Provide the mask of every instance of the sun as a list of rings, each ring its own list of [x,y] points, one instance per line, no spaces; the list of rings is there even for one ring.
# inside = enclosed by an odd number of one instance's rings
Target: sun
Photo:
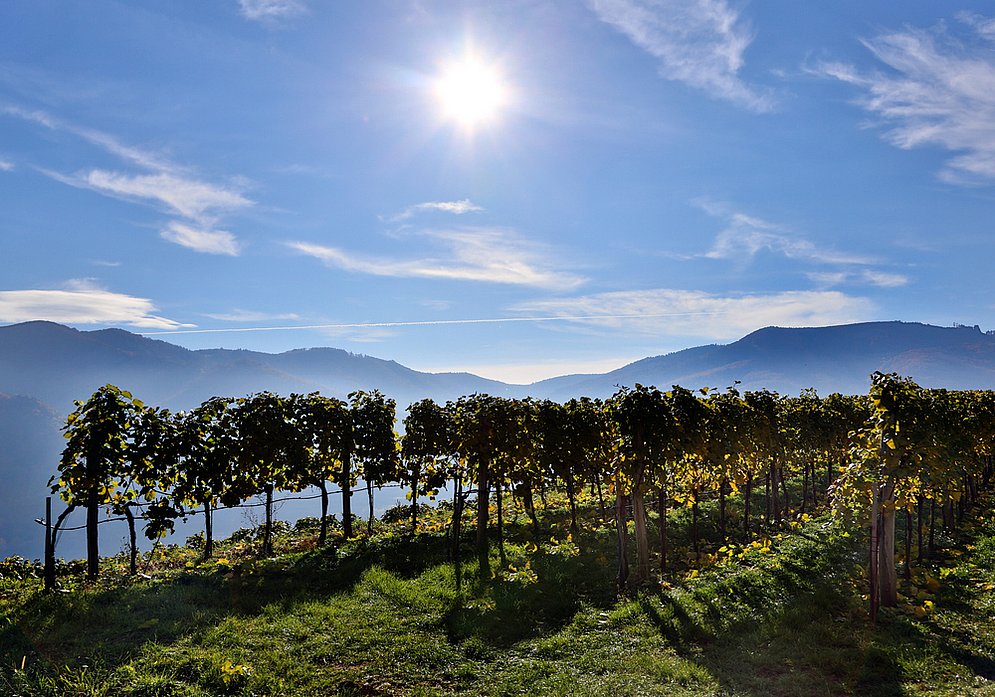
[[[434,92],[444,117],[470,129],[494,120],[508,102],[508,89],[496,68],[471,58],[447,64],[440,73],[434,84]]]

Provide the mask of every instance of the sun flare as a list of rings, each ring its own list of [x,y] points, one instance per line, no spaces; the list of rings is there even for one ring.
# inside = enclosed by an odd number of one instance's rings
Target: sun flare
[[[466,127],[471,128],[492,120],[496,117],[507,102],[508,90],[497,70],[470,58],[446,66],[435,82],[435,94],[445,117]]]

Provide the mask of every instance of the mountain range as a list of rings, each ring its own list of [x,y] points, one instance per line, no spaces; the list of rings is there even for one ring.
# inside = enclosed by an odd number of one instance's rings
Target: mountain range
[[[701,346],[643,359],[604,374],[563,376],[525,385],[511,385],[466,373],[423,373],[394,362],[332,348],[300,349],[277,354],[227,349],[192,350],[118,329],[82,331],[50,322],[36,321],[0,327],[0,555],[39,556],[41,535],[32,519],[41,515],[48,477],[54,472],[62,446],[59,427],[77,399],[84,399],[103,384],[111,383],[128,390],[147,403],[174,409],[188,409],[215,395],[239,396],[267,390],[282,394],[316,391],[342,398],[355,389],[378,389],[398,402],[399,419],[409,403],[427,396],[442,401],[477,392],[512,397],[528,396],[565,400],[575,396],[607,397],[620,386],[638,383],[666,388],[676,383],[693,388],[738,385],[741,390],[765,388],[791,395],[811,386],[821,393],[865,393],[872,371],[899,372],[926,386],[958,389],[995,388],[995,335],[967,326],[941,327],[907,322],[877,322],[813,328],[764,328],[730,344]],[[71,557],[78,545],[70,540],[59,551]]]

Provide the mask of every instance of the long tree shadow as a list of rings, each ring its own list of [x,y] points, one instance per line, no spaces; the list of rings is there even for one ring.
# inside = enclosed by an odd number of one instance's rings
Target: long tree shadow
[[[826,608],[835,606],[842,598],[806,591],[783,597],[783,604],[775,610],[718,622],[714,609],[689,613],[680,603],[668,598],[666,614],[654,621],[682,657],[702,665],[729,693],[761,697],[779,695],[795,697],[862,694],[903,695],[901,670],[890,654],[865,645],[865,629],[854,630],[848,618]],[[867,621],[857,617],[858,624]]]
[[[444,616],[446,633],[451,643],[462,643],[470,639],[494,649],[505,648],[521,641],[557,632],[570,622],[584,605],[606,609],[612,607],[616,601],[612,571],[601,562],[597,553],[586,552],[575,556],[535,555],[530,559],[529,572],[519,571],[515,579],[507,579],[507,570],[495,569],[495,577],[482,579],[478,576],[472,577],[466,600],[455,604]]]
[[[814,544],[778,561],[772,568],[730,575],[674,593],[657,592],[644,595],[639,601],[644,614],[679,655],[706,668],[728,693],[754,696],[905,695],[917,681],[948,683],[956,695],[958,680],[995,679],[995,649],[983,619],[977,618],[978,583],[968,575],[949,577],[936,600],[945,617],[916,618],[901,609],[883,612],[876,627],[870,624],[863,602],[848,587],[838,570],[853,566],[839,550],[820,553]]]
[[[798,536],[788,549],[756,566],[732,567],[670,592],[656,591],[642,595],[639,602],[645,616],[681,657],[704,667],[727,693],[760,697],[787,696],[795,697],[862,694],[903,695],[901,668],[890,654],[869,646],[867,618],[853,604],[842,570],[852,567],[852,545],[848,542]]]
[[[370,569],[376,566],[402,579],[413,579],[434,567],[449,563],[447,539],[441,535],[425,534],[414,538],[358,539],[338,547],[330,546],[287,559],[248,561],[221,570],[189,571],[175,576],[55,594],[39,593],[22,605],[16,621],[0,622],[0,668],[5,671],[22,662],[55,670],[87,664],[119,665],[139,653],[147,643],[169,644],[214,627],[230,617],[255,616],[273,604],[288,612],[299,604],[328,601],[336,595],[354,593]],[[610,576],[592,553],[573,557],[538,555],[533,559],[538,581],[531,583],[510,582],[501,578],[478,578],[474,563],[467,564],[465,592],[459,601],[441,609],[438,620],[452,642],[461,643],[470,638],[492,648],[507,646],[525,638],[556,631],[571,620],[583,603],[609,608],[614,601]],[[469,558],[470,532],[463,541]]]
[[[5,618],[0,624],[0,665],[7,667],[24,663],[61,666],[98,661],[113,664],[137,651],[147,642],[171,643],[184,636],[215,625],[227,617],[254,615],[275,602],[286,608],[302,602],[326,600],[337,594],[351,592],[370,568],[376,565],[408,579],[446,561],[446,540],[440,536],[424,535],[415,540],[400,538],[375,542],[360,540],[349,543],[349,549],[321,548],[285,563],[280,560],[252,561],[213,571],[183,573],[171,578],[158,578],[51,594],[37,593],[21,606],[17,619]]]

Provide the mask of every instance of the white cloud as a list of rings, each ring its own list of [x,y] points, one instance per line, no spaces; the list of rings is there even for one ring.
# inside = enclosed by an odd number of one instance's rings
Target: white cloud
[[[861,272],[859,275],[860,280],[869,284],[881,287],[900,287],[908,284],[909,278],[902,274],[884,272],[867,269]]]
[[[110,153],[137,166],[152,170],[176,172],[182,170],[164,157],[152,152],[124,144],[115,137],[97,130],[77,127],[70,127],[68,130],[94,145],[101,147]]]
[[[240,254],[240,246],[234,235],[227,231],[198,229],[177,221],[171,221],[166,228],[159,233],[166,240],[199,252],[213,254],[236,256]]]
[[[169,222],[161,237],[199,252],[238,255],[240,246],[231,232],[211,229],[223,216],[251,206],[253,202],[242,194],[237,186],[211,183],[198,179],[160,155],[125,144],[110,134],[65,122],[43,111],[34,111],[11,105],[0,105],[0,114],[17,117],[52,130],[68,132],[145,171],[139,174],[93,169],[72,176],[39,168],[42,173],[64,184],[89,189],[110,197],[155,203],[164,206],[172,213],[186,220]]]
[[[857,271],[809,272],[807,276],[822,287],[827,288],[842,285],[846,283],[853,283],[869,285],[886,288],[900,287],[908,284],[909,278],[905,275],[868,269],[862,269]]]
[[[867,285],[883,288],[894,288],[906,285],[910,281],[907,276],[874,268],[883,263],[878,259],[819,246],[793,232],[785,226],[730,209],[728,205],[705,198],[693,202],[710,215],[725,220],[726,226],[717,236],[710,250],[703,254],[705,258],[736,261],[746,264],[763,251],[781,255],[788,259],[822,268],[804,272],[821,290],[846,284]]]
[[[380,343],[396,337],[398,332],[388,327],[344,327],[340,328],[324,328],[317,331],[335,342],[346,342],[364,344],[371,344]]]
[[[989,40],[995,41],[995,18],[986,17],[968,12],[962,12],[957,15],[958,19],[974,29],[983,37]]]
[[[385,258],[356,255],[337,248],[302,242],[289,242],[289,246],[295,250],[318,259],[329,266],[355,272],[382,276],[428,278],[487,282],[530,286],[559,290],[575,288],[585,281],[583,277],[554,269],[543,256],[543,249],[507,229],[470,227],[451,230],[421,231],[418,235],[428,239],[445,250],[445,255],[410,259]]]
[[[46,112],[39,110],[30,110],[14,105],[7,104],[0,107],[0,113],[10,116],[14,116],[43,126],[52,130],[56,130],[63,128],[63,124]]]
[[[153,201],[166,205],[171,211],[189,219],[202,222],[213,222],[220,214],[249,206],[253,203],[233,189],[166,173],[139,175],[129,175],[101,170],[93,170],[76,179],[80,184],[109,195]]]
[[[255,322],[285,320],[296,320],[300,319],[300,315],[293,313],[267,313],[236,308],[228,313],[205,314],[206,317],[222,321],[241,322]]]
[[[22,290],[0,291],[0,322],[21,322],[35,320],[45,320],[68,324],[106,324],[170,330],[190,326],[154,314],[156,309],[151,300],[112,292],[94,287],[87,280],[67,283],[67,289],[57,290]]]
[[[0,113],[19,118],[42,126],[51,130],[68,132],[122,159],[147,169],[165,171],[178,169],[164,157],[152,152],[124,144],[120,140],[109,134],[93,129],[86,128],[65,122],[42,110],[30,110],[14,105],[6,105],[0,108]]]
[[[714,340],[732,340],[764,326],[814,326],[850,323],[870,319],[875,309],[870,300],[834,291],[790,291],[762,294],[715,295],[699,291],[668,289],[611,292],[568,298],[534,301],[516,306],[516,311],[574,318],[575,323],[590,328],[659,336],[701,337]]]
[[[445,311],[452,308],[454,303],[450,300],[436,299],[427,299],[420,302],[421,305],[435,311]]]
[[[940,176],[956,184],[995,180],[995,20],[963,13],[957,17],[972,30],[967,40],[958,40],[949,34],[945,25],[930,31],[911,28],[879,36],[862,42],[888,70],[865,72],[847,64],[829,63],[819,66],[817,73],[851,84],[865,93],[858,102],[865,110],[879,118],[887,141],[900,148],[907,149],[925,146],[937,146],[953,153]]]
[[[704,256],[713,259],[729,259],[742,260],[751,259],[763,250],[781,254],[788,258],[808,261],[825,264],[854,264],[865,265],[875,262],[870,258],[820,247],[808,240],[790,233],[784,226],[739,212],[733,212],[727,216],[728,224],[718,235],[712,247]]]
[[[817,246],[809,240],[794,233],[787,226],[734,210],[726,203],[703,197],[693,200],[694,204],[711,216],[725,221],[726,226],[717,236],[710,250],[704,254],[705,258],[748,261],[762,251],[776,253],[792,259],[830,265],[868,265],[876,263],[876,259]]]
[[[0,158],[0,171],[8,172],[14,170],[15,166],[13,162]]]
[[[756,112],[772,111],[774,104],[769,94],[759,92],[742,81],[738,75],[745,62],[743,56],[753,37],[751,30],[740,18],[739,13],[724,0],[589,0],[589,4],[601,20],[613,26],[628,37],[634,44],[658,59],[660,74],[667,79],[679,81]]]
[[[457,215],[461,215],[472,212],[479,212],[485,210],[481,207],[468,199],[463,199],[458,201],[424,202],[410,206],[399,213],[388,219],[393,222],[398,222],[409,219],[415,215],[422,212],[433,211],[443,212]]]
[[[240,12],[248,19],[256,21],[265,21],[298,15],[306,12],[306,4],[301,0],[239,0]]]

